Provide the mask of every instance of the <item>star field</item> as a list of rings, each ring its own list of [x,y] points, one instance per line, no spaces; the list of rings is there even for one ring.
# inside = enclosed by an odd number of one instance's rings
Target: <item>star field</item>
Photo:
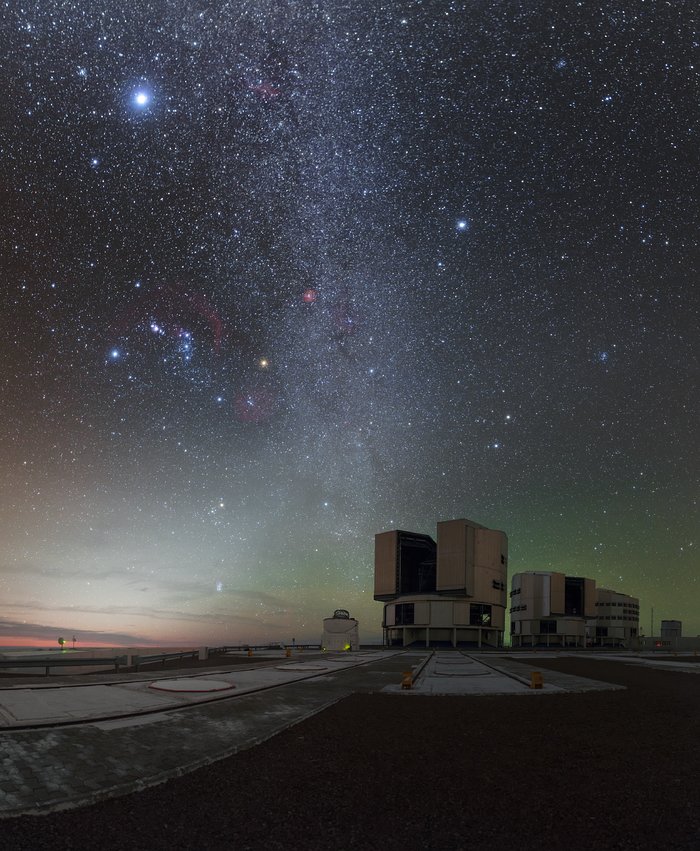
[[[0,636],[40,639],[61,628],[89,641],[170,643],[319,639],[322,619],[340,606],[359,619],[362,641],[380,637],[381,607],[372,600],[373,535],[392,526],[430,533],[438,520],[465,516],[508,533],[511,571],[559,569],[641,598],[641,628],[649,634],[649,613],[684,621],[684,634],[699,633],[698,593],[698,181],[700,32],[686,4],[615,3],[423,2],[352,4],[260,0],[90,5],[46,0],[2,9],[0,64],[6,93],[0,106],[2,337]]]

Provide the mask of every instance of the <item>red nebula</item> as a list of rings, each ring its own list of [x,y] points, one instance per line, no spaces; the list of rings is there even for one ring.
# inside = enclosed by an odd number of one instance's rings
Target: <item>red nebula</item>
[[[311,304],[315,302],[317,298],[317,292],[314,288],[309,288],[304,291],[302,296],[302,300],[307,304]]]
[[[265,102],[269,102],[281,96],[282,90],[273,86],[270,82],[265,81],[257,84],[249,84],[248,88],[251,91]]]
[[[202,321],[208,326],[211,337],[210,341],[213,352],[219,354],[225,329],[223,323],[215,309],[211,306],[204,295],[177,284],[162,284],[140,291],[138,304],[125,311],[118,320],[117,329],[119,334],[145,321],[155,323],[167,333],[177,338],[185,334],[185,329],[196,332],[202,328]],[[199,320],[200,328],[192,327]]]

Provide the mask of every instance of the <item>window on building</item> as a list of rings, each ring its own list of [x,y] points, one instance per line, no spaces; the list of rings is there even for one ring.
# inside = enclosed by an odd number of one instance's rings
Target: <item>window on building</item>
[[[607,637],[608,635],[608,628],[606,627],[602,627],[598,626],[597,628],[596,626],[596,637]]]
[[[565,577],[565,614],[575,616],[582,616],[584,612],[584,578],[570,577]]]
[[[414,603],[408,604],[397,604],[395,607],[395,625],[410,625],[414,624]]]
[[[557,629],[556,630],[557,624],[556,620],[540,620],[540,626],[539,630],[540,634],[551,634],[556,633]]]
[[[436,589],[436,544],[429,536],[405,532],[399,532],[398,591],[403,594],[433,593]]]
[[[483,626],[491,625],[492,609],[491,605],[479,604],[470,604],[470,625]]]

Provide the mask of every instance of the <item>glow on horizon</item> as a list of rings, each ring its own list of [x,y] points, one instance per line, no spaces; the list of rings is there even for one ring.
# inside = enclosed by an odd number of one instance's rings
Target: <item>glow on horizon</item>
[[[49,650],[55,650],[58,652],[68,652],[96,648],[102,649],[107,648],[116,648],[136,646],[137,645],[126,645],[96,641],[84,642],[76,641],[74,648],[71,639],[66,639],[66,643],[63,649],[58,645],[57,637],[52,644],[51,639],[45,639],[30,637],[5,636],[0,639],[0,650],[4,648],[33,648]]]

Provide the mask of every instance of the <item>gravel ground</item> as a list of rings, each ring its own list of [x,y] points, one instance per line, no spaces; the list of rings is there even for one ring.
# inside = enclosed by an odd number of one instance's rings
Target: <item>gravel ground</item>
[[[260,745],[163,785],[86,808],[38,817],[22,817],[0,821],[0,846],[4,851],[173,849],[273,851],[277,849],[391,851],[490,849],[497,851],[628,849],[700,849],[700,675],[585,659],[537,660],[537,670],[552,669],[626,685],[626,691],[514,697],[426,697],[415,695],[357,694]]]

